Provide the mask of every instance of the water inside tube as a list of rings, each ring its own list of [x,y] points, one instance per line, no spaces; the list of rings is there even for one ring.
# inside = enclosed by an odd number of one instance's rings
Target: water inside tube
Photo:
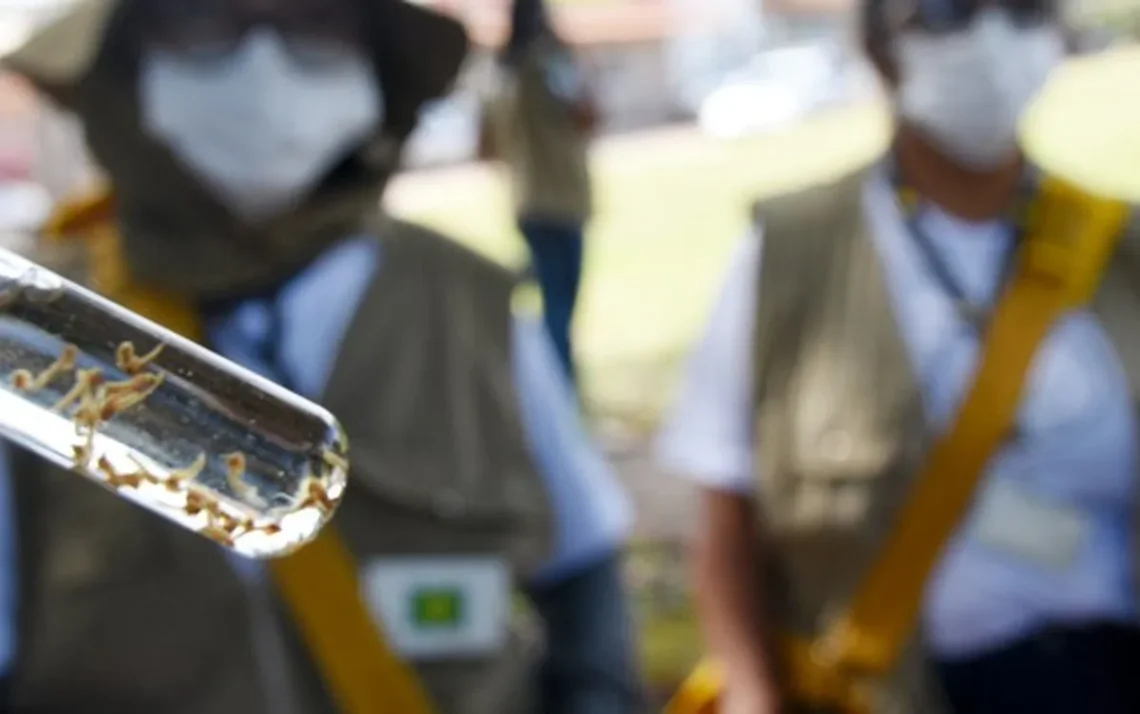
[[[310,541],[333,514],[345,489],[348,468],[347,441],[337,420],[324,409],[99,296],[15,254],[0,249],[0,434],[148,509],[247,557],[283,556]]]

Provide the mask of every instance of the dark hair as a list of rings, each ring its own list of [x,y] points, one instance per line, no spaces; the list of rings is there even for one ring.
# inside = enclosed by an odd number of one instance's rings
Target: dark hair
[[[536,39],[551,31],[545,0],[511,0],[509,35],[502,51],[502,60],[508,63],[517,63]]]

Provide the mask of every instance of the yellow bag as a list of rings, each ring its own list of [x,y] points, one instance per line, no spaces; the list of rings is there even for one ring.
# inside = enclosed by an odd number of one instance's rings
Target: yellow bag
[[[353,560],[332,525],[327,527],[307,546],[288,556],[269,563],[280,593],[285,600],[339,710],[345,714],[432,714],[433,707],[414,672],[391,652],[378,625],[371,619],[361,598]],[[122,259],[119,235],[114,223],[114,196],[108,189],[61,208],[45,227],[46,238],[80,237],[84,239],[90,259],[90,270],[95,288],[107,298],[188,338],[201,340],[202,329],[193,305],[173,294],[132,284]]]
[[[1129,213],[1125,204],[1092,196],[1056,178],[1047,177],[1031,207],[1014,277],[997,305],[986,335],[979,369],[951,428],[933,447],[893,529],[846,611],[813,641],[794,640],[786,643],[791,680],[787,684],[794,702],[848,714],[870,714],[872,689],[894,666],[901,650],[912,634],[925,583],[945,543],[968,508],[988,460],[1008,434],[1015,419],[1027,371],[1041,341],[1062,312],[1090,301]],[[714,662],[701,662],[665,709],[666,714],[714,714],[723,679]]]

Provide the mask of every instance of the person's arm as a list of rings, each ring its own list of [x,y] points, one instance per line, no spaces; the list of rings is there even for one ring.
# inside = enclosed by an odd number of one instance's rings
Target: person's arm
[[[570,107],[572,120],[577,130],[584,136],[592,136],[597,132],[600,121],[600,115],[598,103],[592,86],[585,76],[585,69],[572,56],[570,61],[574,62],[574,70],[577,75],[577,91]]]
[[[692,577],[701,587],[695,588],[697,604],[703,630],[711,653],[724,669],[727,681],[724,714],[751,712],[755,714],[773,714],[779,710],[778,688],[766,644],[765,610],[760,583],[763,577],[761,565],[765,558],[753,500],[730,492],[713,489],[702,489],[698,527],[692,551]]]
[[[571,106],[571,116],[576,129],[584,136],[591,136],[596,133],[600,120],[598,108],[593,94],[587,91],[585,95]]]
[[[547,55],[545,66],[547,88],[556,99],[561,102],[568,112],[575,129],[582,134],[588,136],[595,132],[599,123],[599,114],[597,102],[592,88],[586,78],[585,69],[569,48],[559,46]]]
[[[690,359],[682,394],[660,438],[659,453],[667,470],[689,476],[697,484],[700,504],[697,528],[691,554],[691,566],[699,614],[710,654],[726,674],[727,685],[722,698],[722,714],[770,714],[778,711],[778,700],[766,643],[762,589],[764,556],[755,496],[754,450],[752,436],[751,347],[760,247],[759,238],[750,237],[737,252],[702,341]]]
[[[532,605],[544,622],[549,648],[544,664],[544,697],[554,709],[572,714],[588,714],[595,711],[636,712],[644,710],[633,622],[621,573],[622,551],[633,522],[629,499],[601,451],[588,432],[577,405],[577,400],[540,316],[515,317],[512,338],[512,369],[523,429],[536,468],[542,473],[557,516],[558,545],[525,586]]]

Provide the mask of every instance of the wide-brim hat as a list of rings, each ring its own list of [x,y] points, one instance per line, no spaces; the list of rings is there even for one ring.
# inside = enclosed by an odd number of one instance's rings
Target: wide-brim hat
[[[368,40],[381,71],[386,93],[397,102],[396,112],[406,106],[414,114],[423,102],[446,93],[454,81],[468,50],[467,35],[461,23],[436,11],[405,0],[369,0],[365,4],[367,11],[383,20],[369,23]],[[0,65],[25,77],[52,94],[80,82],[95,66],[109,38],[115,36],[116,16],[143,1],[161,2],[163,0],[74,0],[67,8],[31,32],[26,40],[0,58]],[[393,118],[414,123],[414,116],[398,116]]]
[[[71,84],[85,75],[92,65],[100,47],[109,21],[118,5],[120,0],[82,0],[75,3],[29,34],[26,40],[3,58],[3,62],[9,69],[35,80],[53,86]]]

